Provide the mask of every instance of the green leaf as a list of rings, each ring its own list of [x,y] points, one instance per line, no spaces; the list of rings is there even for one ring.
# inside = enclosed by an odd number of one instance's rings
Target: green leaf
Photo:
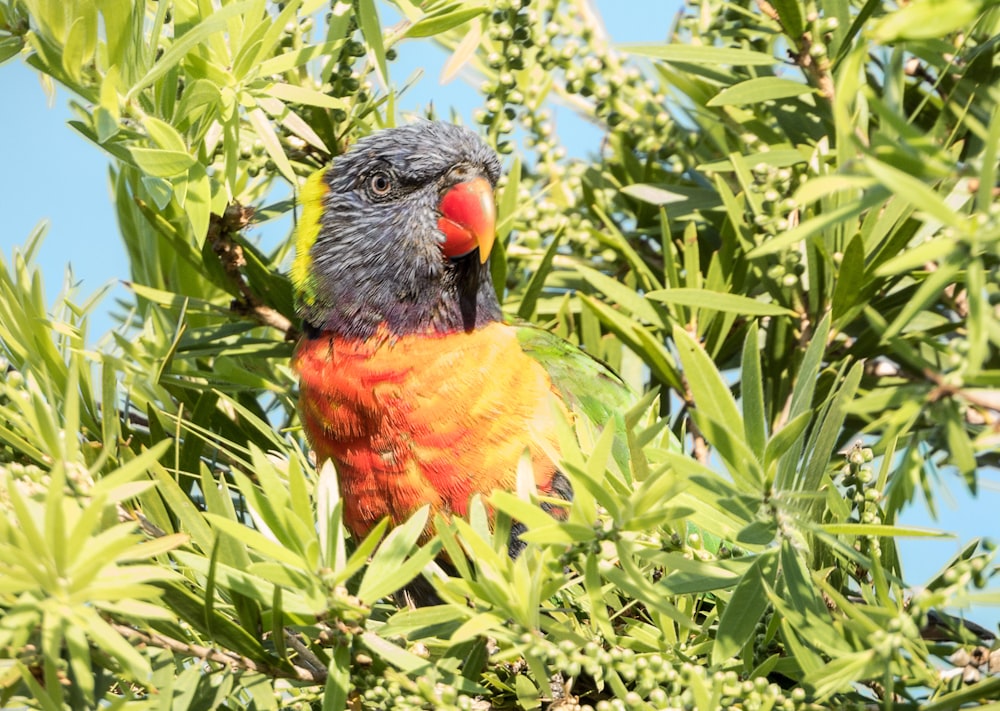
[[[1,65],[19,53],[24,46],[23,40],[19,37],[4,37],[0,39],[0,65]]]
[[[808,463],[804,469],[799,469],[797,483],[798,489],[804,491],[817,491],[823,486],[825,472],[829,469],[838,439],[842,433],[847,407],[853,399],[863,374],[864,364],[856,361],[850,368],[829,404],[823,411],[820,427],[814,427],[806,446],[808,453]]]
[[[382,31],[374,0],[354,0],[359,24],[362,33],[375,58],[378,69],[384,81],[388,83],[388,73],[385,48],[382,35]]]
[[[266,90],[267,94],[287,103],[293,103],[324,108],[345,110],[350,108],[344,99],[326,94],[311,88],[283,83],[274,83]]]
[[[625,342],[631,347],[632,341],[636,344],[635,349],[641,356],[658,380],[672,388],[679,390],[684,389],[673,354],[667,349],[662,337],[646,328],[641,326],[636,326],[631,329],[629,337],[635,340]],[[617,314],[614,310],[608,308],[602,304],[603,314]],[[586,304],[591,307],[599,302],[587,301]]]
[[[68,660],[75,684],[79,685],[79,691],[87,698],[93,698],[94,690],[94,674],[92,670],[92,658],[89,644],[84,633],[84,627],[77,625],[70,624],[65,626],[65,641]]]
[[[832,535],[861,536],[921,538],[937,538],[946,539],[955,537],[953,533],[921,527],[856,523],[829,523],[819,525],[820,529]]]
[[[517,312],[518,318],[529,320],[534,313],[538,298],[542,291],[545,279],[549,272],[561,240],[562,232],[555,232],[539,264],[531,278],[526,288]]]
[[[790,422],[801,415],[810,411],[816,386],[827,345],[830,328],[830,314],[826,314],[817,326],[804,352],[791,394],[787,417]],[[804,443],[797,439],[790,450],[780,459],[775,484],[778,488],[783,489],[792,486],[800,463],[801,451]]]
[[[98,21],[96,9],[92,3],[83,2],[74,7],[76,17],[71,26],[64,45],[62,55],[62,64],[67,73],[77,81],[82,81],[84,68],[92,60],[98,39]]]
[[[752,249],[747,254],[748,259],[757,259],[764,256],[777,253],[789,248],[801,241],[809,238],[818,233],[833,229],[837,225],[845,224],[865,211],[882,203],[887,195],[881,189],[874,189],[865,195],[862,199],[853,201],[811,218],[782,234],[772,238]]]
[[[451,7],[446,6],[441,11],[429,14],[408,28],[405,35],[412,38],[429,37],[440,34],[459,26],[487,12],[487,7],[465,7],[458,5]]]
[[[768,419],[764,404],[763,385],[760,356],[759,334],[756,322],[752,322],[744,340],[741,368],[741,385],[744,431],[748,445],[762,464],[766,461],[764,455],[767,437]]]
[[[188,147],[179,132],[171,125],[152,116],[145,116],[143,119],[143,124],[152,140],[163,150],[184,153],[188,153]]]
[[[941,406],[945,413],[944,427],[950,452],[950,464],[956,467],[971,485],[972,490],[975,491],[975,486],[977,466],[976,454],[965,424],[965,416],[953,400]]]
[[[351,645],[341,643],[336,646],[330,658],[327,670],[328,674],[324,687],[322,699],[322,711],[344,711],[347,707],[348,696],[351,689]]]
[[[371,632],[366,632],[361,635],[361,639],[364,645],[381,659],[391,664],[402,671],[413,674],[429,666],[429,662],[425,659],[410,652],[394,644]]]
[[[636,199],[655,205],[667,205],[675,203],[683,202],[689,199],[687,195],[672,191],[666,188],[648,184],[637,183],[626,186],[622,188],[622,192],[627,195]]]
[[[99,106],[95,109],[94,116],[94,126],[98,142],[102,144],[106,142],[118,134],[120,130],[119,122],[110,111],[103,106]]]
[[[650,45],[635,45],[628,44],[619,46],[623,51],[677,63],[687,63],[703,65],[761,66],[777,64],[777,60],[773,56],[752,51],[719,47],[678,44]]]
[[[851,191],[851,197],[861,195],[863,191],[871,188],[877,184],[875,180],[867,176],[847,175],[835,174],[833,175],[822,175],[803,182],[793,195],[794,200],[803,205],[809,205],[821,199],[828,199],[836,193]]]
[[[260,76],[253,71],[260,68],[261,61],[267,57],[271,57],[280,45],[282,39],[286,34],[289,23],[296,22],[302,0],[292,0],[284,3],[280,13],[270,22],[268,17],[252,32],[243,36],[236,63],[248,65],[249,69],[247,73],[251,76]],[[243,79],[244,75],[237,72],[236,77]]]
[[[429,545],[417,549],[417,542],[426,529],[430,509],[425,506],[410,517],[407,521],[391,530],[374,554],[361,582],[357,594],[359,598],[369,604],[376,602],[379,598],[394,592],[410,581],[433,557],[439,546]]]
[[[789,421],[780,429],[776,431],[767,443],[764,458],[765,467],[769,468],[794,446],[797,446],[800,450],[803,443],[801,437],[812,421],[812,413],[806,412],[800,414]]]
[[[630,312],[632,316],[640,319],[658,328],[666,328],[666,321],[656,308],[630,287],[596,270],[580,264],[576,269],[580,274],[593,288],[607,297],[613,302]]]
[[[753,316],[796,316],[795,312],[778,305],[759,301],[755,299],[737,294],[692,288],[672,288],[652,291],[646,294],[647,298],[662,302]]]
[[[273,126],[264,112],[259,107],[251,110],[248,114],[248,118],[268,154],[271,158],[284,178],[291,184],[297,184],[297,179],[290,162],[282,146]]]
[[[100,616],[94,608],[80,606],[73,609],[80,617],[77,623],[85,628],[88,634],[98,647],[115,659],[122,667],[123,671],[127,677],[144,684],[151,674],[149,660],[130,644]]]
[[[966,278],[968,305],[968,316],[967,320],[968,336],[967,373],[971,375],[980,372],[990,352],[990,315],[983,261],[974,259],[969,262],[966,272]]]
[[[823,701],[838,690],[851,688],[860,680],[869,678],[881,671],[880,667],[883,663],[873,650],[860,651],[832,660],[822,667],[809,673],[805,678],[805,682],[811,687],[819,700]]]
[[[997,711],[995,703],[983,704],[983,700],[1000,697],[1000,675],[993,675],[974,684],[967,685],[954,691],[937,696],[931,701],[921,705],[921,711],[949,711],[975,705],[985,711]],[[852,679],[858,678],[852,675]]]
[[[864,241],[860,233],[852,238],[844,252],[837,273],[837,277],[832,298],[832,316],[835,323],[849,312],[863,296],[862,290],[865,284],[865,252]]]
[[[307,45],[275,56],[262,61],[257,70],[258,76],[272,76],[281,74],[301,66],[316,58],[331,54],[343,44],[343,39],[337,39],[318,44]]]
[[[128,150],[137,165],[143,172],[151,176],[163,178],[169,178],[177,176],[191,168],[196,162],[194,158],[186,152],[147,148],[133,147]]]
[[[445,63],[441,71],[440,82],[447,85],[458,73],[475,55],[481,44],[484,23],[476,22],[471,24],[463,39],[457,44],[451,56]],[[515,174],[512,168],[510,175]],[[519,158],[514,159],[519,162]]]
[[[175,40],[144,76],[135,83],[128,91],[125,101],[131,101],[142,90],[151,85],[177,66],[188,53],[212,35],[225,29],[230,19],[243,13],[256,5],[256,0],[239,0],[212,12],[191,29]]]
[[[941,264],[925,278],[918,289],[910,298],[882,334],[883,341],[887,341],[901,333],[910,323],[919,314],[931,304],[938,300],[944,289],[950,284],[957,280],[961,267],[958,260],[949,259]]]
[[[802,8],[798,0],[771,0],[771,4],[776,10],[783,29],[790,39],[797,44],[805,31]]]
[[[758,103],[770,100],[783,99],[810,93],[816,93],[815,89],[806,84],[796,81],[774,77],[758,77],[735,84],[722,90],[705,105],[712,107],[733,105],[738,106]]]
[[[497,225],[495,241],[490,257],[490,272],[499,303],[503,303],[506,291],[507,273],[507,261],[506,250],[509,236],[513,227],[515,217],[518,210],[518,191],[521,175],[521,161],[519,156],[515,156],[508,174],[507,182],[498,200]]]
[[[717,636],[711,653],[712,665],[719,665],[736,656],[753,635],[757,624],[768,607],[767,587],[773,587],[777,571],[775,558],[777,551],[773,549],[758,556],[750,568],[743,576],[726,605],[719,622]]]
[[[872,158],[865,158],[864,162],[869,172],[900,199],[907,201],[917,209],[954,228],[965,231],[965,222],[956,211],[949,206],[940,195],[924,182],[904,171]]]
[[[779,557],[783,584],[787,595],[787,600],[796,611],[807,619],[815,620],[818,625],[822,625],[826,621],[827,609],[811,580],[810,572],[802,558],[804,553],[796,549],[786,538],[781,544]]]
[[[202,164],[196,162],[189,170],[187,176],[187,189],[185,198],[182,206],[191,224],[191,233],[200,249],[207,236],[211,215],[212,184]]]
[[[231,536],[241,543],[278,562],[294,568],[302,568],[305,562],[298,554],[285,548],[282,544],[268,536],[243,524],[212,513],[205,513],[205,517],[214,527]]]
[[[734,476],[740,476],[742,486],[756,490],[763,478],[759,465],[743,437],[744,428],[740,426],[741,416],[731,392],[715,365],[704,350],[682,327],[675,325],[673,329],[673,338],[696,409],[695,414],[698,424],[706,438],[718,448],[727,461]]]
[[[992,3],[979,0],[915,0],[890,13],[876,23],[873,29],[875,40],[883,44],[889,44],[902,39],[926,39],[943,38],[952,32],[972,23],[981,12]]]

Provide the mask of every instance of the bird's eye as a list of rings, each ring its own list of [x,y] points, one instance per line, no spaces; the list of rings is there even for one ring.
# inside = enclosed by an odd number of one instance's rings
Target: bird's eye
[[[377,197],[383,197],[389,194],[392,189],[392,183],[388,175],[382,172],[377,172],[369,178],[368,184],[371,194]]]

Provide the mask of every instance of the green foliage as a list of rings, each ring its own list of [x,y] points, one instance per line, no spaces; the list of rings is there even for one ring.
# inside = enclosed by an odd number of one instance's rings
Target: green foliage
[[[936,611],[998,602],[992,545],[973,540],[931,580],[909,580],[898,559],[897,538],[938,534],[899,524],[899,512],[920,494],[933,509],[940,470],[958,472],[974,492],[984,471],[996,469],[1000,411],[999,8],[986,0],[879,2],[702,2],[679,13],[668,44],[614,48],[589,3],[579,0],[319,3],[0,0],[0,62],[17,56],[75,95],[73,129],[107,153],[133,297],[119,329],[93,344],[86,323],[101,294],[78,304],[70,289],[50,309],[33,262],[42,231],[0,268],[0,704],[38,708],[397,708],[590,707],[598,709],[892,707],[951,709],[998,697],[1000,680],[964,660],[959,675],[941,672],[938,660],[976,641],[976,630]],[[534,321],[611,363],[643,397],[600,433],[565,425],[561,458],[577,496],[559,521],[545,513],[529,485],[473,503],[469,520],[437,521],[437,537],[418,545],[427,513],[358,542],[345,538],[333,467],[314,470],[300,440],[289,359],[296,328],[288,271],[290,239],[271,247],[246,231],[293,209],[275,198],[363,134],[396,123],[396,46],[430,41],[452,52],[445,73],[472,72],[484,81],[477,123],[510,164],[499,194],[499,238],[492,268],[509,314]],[[599,156],[569,157],[553,125],[554,104],[582,113],[606,133]],[[416,610],[396,607],[390,593],[423,573],[445,604]],[[507,532],[514,519],[526,525],[527,550],[514,561],[506,556]],[[460,575],[444,577],[433,560],[443,550]],[[629,446],[628,467],[615,466],[623,433]]]

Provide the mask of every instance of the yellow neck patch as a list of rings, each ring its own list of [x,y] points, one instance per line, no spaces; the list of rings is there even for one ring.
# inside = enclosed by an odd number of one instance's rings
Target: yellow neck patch
[[[303,185],[299,197],[301,212],[297,226],[295,239],[296,255],[291,270],[291,281],[300,299],[306,304],[313,304],[315,300],[315,282],[310,273],[312,264],[311,251],[321,229],[321,219],[324,207],[323,198],[330,188],[323,179],[328,168],[323,168],[312,174]]]

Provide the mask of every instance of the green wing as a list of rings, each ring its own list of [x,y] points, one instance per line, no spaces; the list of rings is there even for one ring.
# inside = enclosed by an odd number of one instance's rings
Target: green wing
[[[558,393],[571,411],[585,417],[599,429],[605,427],[609,421],[615,420],[616,434],[613,450],[614,460],[627,474],[629,455],[624,414],[638,399],[638,395],[606,364],[557,335],[530,324],[514,324],[524,352],[540,363],[547,371]]]

